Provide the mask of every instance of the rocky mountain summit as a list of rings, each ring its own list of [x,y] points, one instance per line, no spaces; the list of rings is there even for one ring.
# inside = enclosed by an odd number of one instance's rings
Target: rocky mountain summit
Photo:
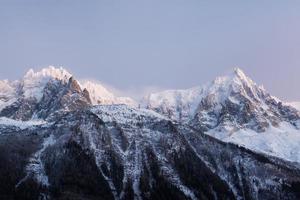
[[[121,103],[134,104],[133,99],[122,97],[116,97],[102,86],[100,84],[89,81],[82,81],[82,83],[74,78],[69,72],[62,68],[57,68],[50,66],[51,67],[45,68],[38,72],[34,72],[32,69],[27,72],[24,77],[20,80],[10,82],[8,81],[4,81],[0,82],[0,108],[0,116],[20,120],[28,120],[38,118],[45,119],[58,112],[55,111],[69,111],[78,109],[78,107],[82,107],[90,105],[103,104],[117,104]]]
[[[278,99],[272,96],[261,86],[259,86],[243,73],[242,69],[236,68],[233,73],[228,76],[219,77],[202,87],[197,87],[185,90],[170,90],[148,95],[144,100],[143,105],[148,108],[152,109],[177,121],[186,122],[192,121],[204,131],[217,127],[221,130],[226,129],[226,126],[230,123],[232,129],[249,128],[258,132],[264,132],[270,125],[277,126],[281,121],[286,121],[296,126],[296,124],[300,118],[299,112],[295,109],[286,105]]]
[[[299,114],[296,110],[282,103],[253,82],[238,69],[229,77],[217,79],[209,86],[177,91],[169,91],[149,96],[147,108],[138,108],[131,105],[133,101],[128,98],[118,98],[102,86],[77,80],[65,70],[51,67],[39,72],[28,72],[31,81],[3,81],[0,85],[0,160],[0,199],[123,199],[260,199],[300,199],[300,164],[297,160],[297,133]],[[291,142],[289,146],[284,145],[274,154],[260,147],[256,149],[244,144],[243,140],[227,141],[229,132],[231,136],[241,135],[245,138],[252,136],[252,142],[257,145],[261,135],[272,144],[272,139],[265,136],[272,134],[278,139],[294,137],[294,142],[288,139],[280,144]],[[223,137],[212,133],[224,133]],[[284,128],[285,132],[278,131]]]
[[[152,109],[170,118],[193,127],[198,130],[227,142],[233,142],[251,149],[267,153],[293,161],[300,161],[300,157],[296,152],[300,150],[299,143],[300,145],[300,112],[294,108],[281,101],[277,98],[270,95],[263,87],[258,85],[248,77],[244,73],[241,69],[236,68],[233,73],[227,76],[219,77],[202,87],[197,87],[185,90],[172,90],[148,95],[144,100],[145,107]]]

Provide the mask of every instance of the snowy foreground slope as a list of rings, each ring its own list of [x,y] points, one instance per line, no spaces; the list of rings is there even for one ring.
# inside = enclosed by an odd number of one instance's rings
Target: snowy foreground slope
[[[64,69],[50,67],[39,72],[29,71],[23,80],[16,81],[1,81],[0,88],[0,199],[107,199],[247,199],[300,199],[300,168],[299,157],[299,112],[283,104],[249,79],[238,69],[230,76],[217,79],[210,85],[189,90],[171,91],[150,96],[151,104],[147,101],[142,102],[149,109],[132,106],[132,100],[115,96],[102,86],[92,82],[78,81]]]
[[[189,125],[225,142],[232,142],[253,150],[270,154],[287,160],[300,162],[300,125],[300,112],[294,108],[287,105],[269,94],[263,87],[259,86],[249,78],[239,69],[235,69],[233,73],[227,76],[217,78],[210,83],[202,87],[198,87],[185,90],[177,90],[165,91],[147,96],[144,100],[144,106],[154,110],[170,118]]]

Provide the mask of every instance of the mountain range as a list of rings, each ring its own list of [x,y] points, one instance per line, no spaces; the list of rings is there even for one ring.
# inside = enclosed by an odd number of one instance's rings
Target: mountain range
[[[38,72],[30,70],[18,81],[0,81],[0,175],[0,199],[7,199],[300,199],[300,112],[294,103],[286,103],[271,95],[262,87],[246,76],[242,70],[237,68],[229,75],[220,77],[205,85],[184,90],[169,90],[147,95],[140,102],[127,97],[118,97],[96,81],[79,81],[65,69],[50,66]]]

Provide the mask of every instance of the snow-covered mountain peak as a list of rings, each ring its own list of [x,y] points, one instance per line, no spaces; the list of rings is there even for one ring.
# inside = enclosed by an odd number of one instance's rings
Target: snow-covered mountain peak
[[[193,88],[185,90],[171,90],[149,95],[146,102],[147,107],[156,111],[172,119],[185,123],[194,128],[204,132],[209,135],[227,142],[231,142],[244,145],[249,148],[253,149],[294,161],[300,158],[292,152],[298,152],[300,138],[298,136],[300,125],[300,112],[284,103],[275,97],[271,96],[268,92],[258,85],[248,77],[245,74],[241,69],[234,69],[233,72],[225,76],[220,76],[202,87]]]
[[[234,74],[233,78],[232,78],[234,82],[240,82],[238,83],[243,84],[249,87],[257,86],[257,84],[250,78],[239,68],[235,68],[234,70]]]
[[[225,101],[230,100],[235,103],[239,102],[240,97],[244,98],[252,102],[260,102],[263,95],[264,96],[269,96],[269,95],[262,86],[257,85],[254,81],[250,78],[239,68],[235,68],[232,73],[226,76],[222,76],[218,77],[213,81],[205,86],[204,91],[205,89],[205,96],[209,96],[210,99],[216,104],[221,104]]]
[[[117,104],[121,103],[126,104],[135,105],[135,103],[132,99],[125,97],[116,97],[113,93],[106,89],[103,85],[99,83],[94,81],[88,80],[79,81],[74,78],[74,76],[65,69],[61,67],[48,66],[48,67],[36,72],[31,68],[25,75],[22,81],[23,85],[24,94],[25,98],[35,97],[39,101],[42,97],[44,88],[49,81],[61,81],[67,84],[70,78],[74,79],[79,85],[81,90],[86,89],[90,96],[91,102],[93,105],[104,104]]]
[[[203,98],[200,101],[193,120],[196,124],[200,124],[201,129],[206,131],[212,129],[223,132],[234,132],[240,129],[247,128],[261,133],[271,126],[278,126],[282,121],[286,121],[292,124],[296,124],[296,122],[299,118],[299,116],[295,110],[290,107],[284,106],[280,100],[272,96],[262,87],[257,85],[253,80],[246,76],[244,72],[241,69],[237,68],[229,75],[217,78],[210,84],[208,84],[204,90]]]
[[[248,78],[241,68],[236,67],[235,69],[234,67],[234,74],[239,77],[243,79],[247,79]]]
[[[248,87],[249,89],[258,88],[258,85],[250,78],[239,68],[234,68],[233,72],[228,75],[224,76],[217,77],[210,85],[213,88],[220,88],[226,89],[226,88],[235,90],[236,92],[240,92],[237,90],[239,90],[243,88]]]
[[[74,110],[85,107],[89,105],[108,104],[124,104],[136,106],[135,101],[127,97],[117,97],[100,84],[92,81],[79,81],[70,73],[62,67],[50,66],[39,71],[35,71],[31,69],[20,79],[16,81],[0,81],[0,116],[10,117],[15,119],[28,120],[32,118],[38,118],[40,117],[45,118],[51,116],[58,111],[66,111]]]
[[[42,97],[44,88],[49,81],[61,81],[64,83],[68,83],[70,78],[74,79],[78,84],[83,92],[84,88],[87,90],[90,96],[91,102],[93,105],[104,104],[128,104],[133,105],[137,104],[131,99],[126,97],[117,97],[111,92],[107,89],[101,84],[95,81],[87,80],[79,81],[74,78],[74,76],[65,69],[61,67],[48,66],[48,67],[36,72],[31,68],[25,75],[22,81],[23,85],[24,94],[25,98],[35,97],[39,101]]]
[[[160,112],[163,113],[173,119],[182,120],[186,120],[194,116],[196,109],[199,108],[199,104],[204,102],[208,103],[212,106],[218,106],[224,104],[225,101],[229,100],[233,102],[238,104],[245,99],[256,102],[260,101],[260,96],[266,93],[262,87],[260,87],[253,81],[248,77],[245,74],[240,68],[235,68],[231,73],[225,76],[221,76],[216,78],[212,81],[208,83],[203,86],[199,86],[184,90],[168,90],[156,93],[150,94],[144,98],[142,105]],[[241,95],[244,98],[240,98]]]
[[[48,82],[51,80],[57,80],[62,81],[66,83],[72,75],[66,70],[63,67],[57,68],[53,66],[49,66],[49,67],[41,69],[41,70],[36,72],[32,69],[31,69],[26,73],[21,81],[24,93],[24,97],[27,98],[34,98],[39,101],[42,98],[43,94],[43,90]]]
[[[192,119],[197,123],[200,122],[203,129],[204,130],[220,127],[220,130],[229,126],[235,130],[240,128],[247,127],[259,132],[264,130],[271,125],[276,125],[282,121],[288,121],[294,124],[299,117],[295,110],[289,107],[284,106],[280,100],[272,96],[260,86],[253,81],[239,68],[235,68],[229,75],[218,77],[211,82],[203,86],[184,90],[170,90],[157,93],[151,94],[145,99],[144,105],[149,108],[161,113],[173,119],[181,121],[188,121]]]
[[[52,78],[60,80],[65,80],[69,79],[72,75],[65,69],[62,67],[49,66],[49,67],[44,68],[39,71],[35,71],[32,69],[29,70],[25,75],[23,79],[25,80],[32,79],[37,80],[47,78]]]

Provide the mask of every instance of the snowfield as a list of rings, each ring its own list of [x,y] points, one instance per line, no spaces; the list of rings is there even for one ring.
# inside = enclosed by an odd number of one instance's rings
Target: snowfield
[[[300,131],[293,126],[286,122],[282,122],[278,127],[271,126],[264,132],[259,133],[254,131],[250,129],[241,129],[237,131],[232,133],[226,132],[220,132],[213,130],[204,133],[219,139],[225,142],[233,143],[255,151],[264,153],[294,162],[300,162]]]

